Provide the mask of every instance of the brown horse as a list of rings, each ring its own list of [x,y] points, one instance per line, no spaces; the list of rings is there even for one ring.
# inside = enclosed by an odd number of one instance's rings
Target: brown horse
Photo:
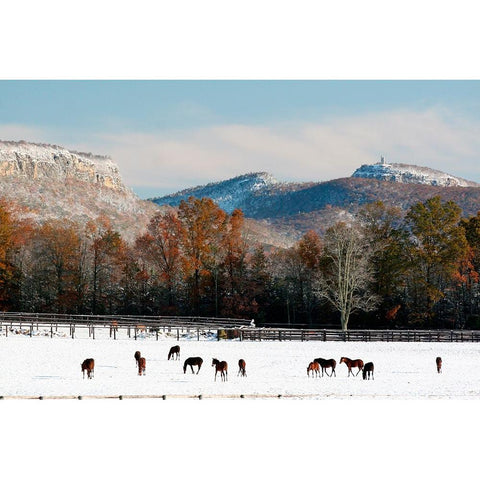
[[[180,347],[181,346],[177,345],[170,348],[168,356],[168,360],[173,359],[174,354],[175,355],[175,359],[180,359]]]
[[[442,371],[442,361],[441,357],[437,357],[436,359],[437,373],[441,373]]]
[[[111,338],[113,332],[115,335],[118,331],[118,322],[116,321],[112,321],[110,324],[110,336]]]
[[[241,374],[241,376],[247,376],[246,371],[246,363],[244,359],[241,359],[238,361],[239,371],[237,375],[237,376]]]
[[[366,364],[365,362],[363,369],[362,376],[364,380],[369,379],[370,379],[370,375],[372,376],[372,380],[374,380],[374,366],[373,362],[367,362]]]
[[[351,372],[353,376],[352,368],[357,367],[359,371],[354,375],[357,376],[360,371],[362,371],[364,364],[363,360],[359,359],[352,360],[346,357],[341,357],[340,362],[341,363],[339,364],[344,363],[347,365],[348,369],[348,375],[349,377]]]
[[[320,365],[322,373],[322,378],[324,374],[324,372],[329,376],[335,375],[336,376],[335,370],[336,366],[336,361],[335,359],[331,359],[327,360],[322,358],[313,359],[315,363],[316,362]],[[326,371],[327,368],[332,368],[332,373],[329,375]]]
[[[136,351],[134,355],[135,360],[136,362],[137,367],[139,363],[139,359],[141,358],[141,353],[140,351]]]
[[[187,366],[190,366],[192,373],[194,373],[193,366],[198,366],[197,374],[198,374],[203,362],[203,359],[199,357],[190,357],[185,360],[183,368],[183,369],[185,375]]]
[[[315,373],[315,376],[318,376],[320,371],[320,365],[318,362],[314,361],[312,362],[310,362],[307,368],[307,375],[308,377],[311,370],[312,372],[312,379]]]
[[[83,376],[84,379],[85,375],[85,370],[87,373],[87,378],[91,379],[94,375],[94,359],[92,358],[88,358],[83,361],[81,365],[82,372]]]
[[[220,361],[214,358],[212,360],[212,366],[215,366],[215,382],[218,371],[219,372],[221,373],[221,377],[223,381],[227,381],[228,379],[228,374],[227,369],[228,371],[228,365],[226,361]]]
[[[138,375],[145,375],[146,364],[146,360],[144,357],[140,357],[138,361]]]

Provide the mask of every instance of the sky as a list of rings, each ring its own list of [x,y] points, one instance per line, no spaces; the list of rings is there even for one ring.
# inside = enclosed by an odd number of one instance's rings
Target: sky
[[[410,80],[65,80],[0,80],[0,139],[29,141],[56,144],[72,149],[110,156],[118,164],[124,182],[142,198],[157,196],[250,172],[267,171],[281,181],[322,181],[349,176],[362,164],[376,163],[383,154],[387,161],[427,166],[480,183],[480,82],[476,80]]]

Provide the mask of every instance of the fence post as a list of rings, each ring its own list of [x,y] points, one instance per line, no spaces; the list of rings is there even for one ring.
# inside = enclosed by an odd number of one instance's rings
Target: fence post
[[[179,330],[177,327],[177,342],[179,339]]]

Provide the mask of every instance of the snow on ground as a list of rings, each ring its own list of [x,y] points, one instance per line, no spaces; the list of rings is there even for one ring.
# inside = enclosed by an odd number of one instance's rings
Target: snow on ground
[[[65,336],[48,337],[48,332],[36,331],[34,336],[9,334],[0,336],[0,362],[2,369],[0,380],[0,396],[16,396],[163,395],[244,396],[286,396],[296,398],[319,398],[336,399],[359,398],[371,399],[480,398],[480,371],[478,367],[480,345],[476,343],[338,342],[263,342],[217,341],[213,336],[196,341],[196,334],[184,334],[178,342],[175,334],[162,334],[158,342],[153,335],[135,340],[121,331],[116,341],[106,331],[96,332],[96,339],[89,338],[85,331],[78,332],[75,339],[69,338],[67,329]],[[342,355],[375,363],[375,381],[364,381],[360,375],[348,378],[346,365],[338,363]],[[316,357],[337,359],[336,377],[308,378],[306,372],[307,364]],[[211,365],[212,357],[228,361],[229,375],[228,382],[214,381],[214,369]],[[183,373],[183,361],[190,356],[201,356],[204,362],[199,374]],[[95,358],[95,377],[91,380],[83,379],[80,364],[87,357]],[[133,354],[138,349],[147,360],[146,376],[138,376]],[[181,348],[181,361],[167,361],[168,349],[178,343]],[[239,358],[245,358],[247,365],[247,378],[237,377]],[[435,361],[436,356],[443,357],[443,373],[437,375]]]

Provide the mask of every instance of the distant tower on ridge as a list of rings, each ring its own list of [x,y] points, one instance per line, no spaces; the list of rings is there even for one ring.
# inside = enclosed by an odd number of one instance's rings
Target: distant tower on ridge
[[[386,163],[385,158],[382,154],[380,164],[382,165],[386,165]]]

